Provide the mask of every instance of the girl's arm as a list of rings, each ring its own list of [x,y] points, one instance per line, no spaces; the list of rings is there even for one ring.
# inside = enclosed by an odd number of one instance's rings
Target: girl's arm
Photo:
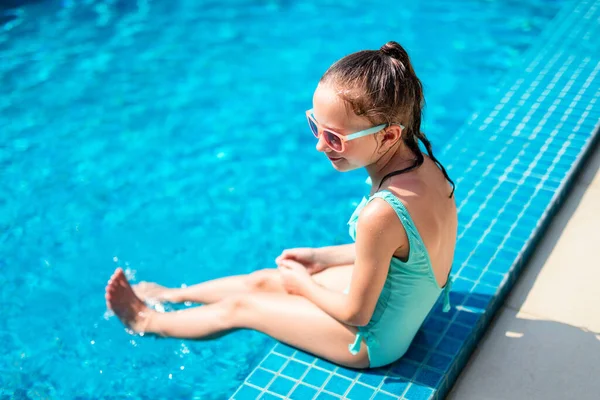
[[[294,292],[307,298],[334,318],[347,325],[364,326],[370,321],[387,276],[392,256],[399,246],[408,245],[404,229],[394,210],[383,200],[374,198],[362,211],[358,219],[355,250],[356,254],[355,266],[348,295],[324,288],[311,279],[291,276],[287,274],[303,273],[300,269],[295,272],[289,272],[292,268],[283,268],[282,273],[284,284]],[[399,242],[399,238],[403,238],[404,243]],[[282,267],[286,267],[285,263],[281,263]]]
[[[322,247],[316,249],[318,259],[321,261],[324,266],[329,267],[333,266],[353,264],[356,258],[355,251],[355,242],[350,244]]]

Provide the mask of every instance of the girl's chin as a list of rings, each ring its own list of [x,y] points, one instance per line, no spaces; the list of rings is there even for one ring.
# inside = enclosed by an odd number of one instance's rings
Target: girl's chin
[[[330,159],[331,164],[336,171],[344,172],[353,170],[357,168],[349,163],[347,160],[342,158],[343,159],[337,160],[332,160]]]

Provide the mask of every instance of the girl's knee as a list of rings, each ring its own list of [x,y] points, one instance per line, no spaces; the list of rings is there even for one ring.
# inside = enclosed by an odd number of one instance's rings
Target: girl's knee
[[[249,295],[233,295],[221,301],[222,311],[221,321],[224,325],[224,329],[230,329],[244,327],[240,325],[245,312],[249,307]]]
[[[264,291],[276,291],[281,285],[280,281],[279,272],[275,269],[262,269],[248,274],[246,279],[246,283],[251,291],[261,292]]]

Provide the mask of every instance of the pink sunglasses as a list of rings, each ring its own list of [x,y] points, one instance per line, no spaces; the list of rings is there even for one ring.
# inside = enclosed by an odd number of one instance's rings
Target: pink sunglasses
[[[345,149],[345,142],[376,133],[387,127],[387,124],[380,125],[348,135],[343,135],[329,129],[321,127],[314,117],[312,109],[306,111],[306,114],[309,126],[314,136],[318,138],[322,135],[325,142],[331,149],[339,153],[343,152]],[[403,129],[404,129],[404,125],[398,124]]]

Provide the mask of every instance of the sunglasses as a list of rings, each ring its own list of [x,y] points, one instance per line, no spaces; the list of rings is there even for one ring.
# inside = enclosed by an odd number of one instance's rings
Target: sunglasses
[[[325,142],[331,149],[339,153],[343,152],[345,149],[345,142],[356,139],[376,133],[387,127],[387,124],[380,125],[345,136],[326,128],[322,128],[313,116],[313,109],[306,110],[306,114],[309,126],[314,136],[318,138],[322,135]],[[404,129],[403,125],[399,126]]]

